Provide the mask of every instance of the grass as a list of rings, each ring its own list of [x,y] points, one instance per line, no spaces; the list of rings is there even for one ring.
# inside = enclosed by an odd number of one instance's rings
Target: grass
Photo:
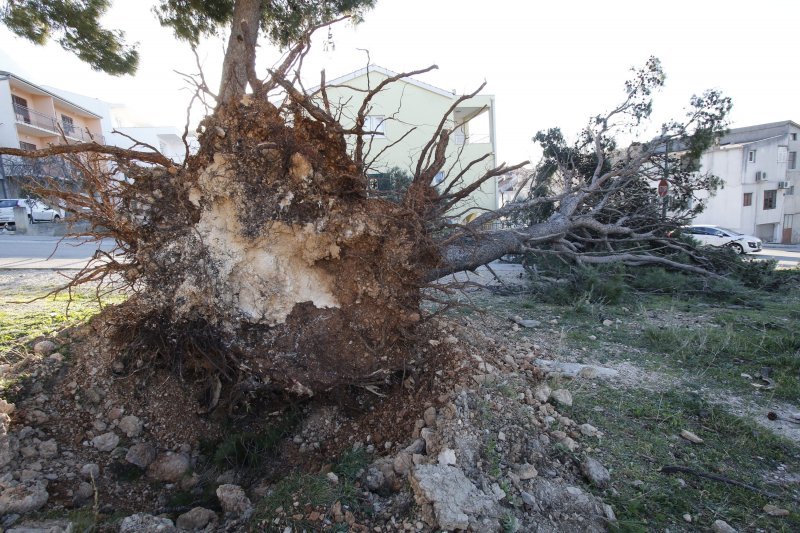
[[[716,519],[723,519],[736,527],[750,529],[761,528],[772,531],[800,531],[800,514],[794,512],[787,518],[772,518],[762,512],[763,505],[770,503],[792,510],[797,509],[788,490],[764,484],[781,464],[798,464],[799,452],[797,446],[703,400],[701,396],[675,392],[660,394],[639,390],[620,390],[613,387],[602,386],[584,391],[570,413],[573,418],[588,421],[602,430],[606,437],[598,447],[598,457],[612,473],[612,490],[604,492],[596,489],[614,508],[619,521],[617,526],[620,531],[646,531],[710,526]],[[780,495],[773,499],[743,488],[686,475],[667,475],[659,473],[660,467],[678,465],[728,477]],[[704,438],[704,445],[694,445],[676,436],[684,428]],[[694,526],[684,522],[683,514],[691,514]],[[599,406],[603,408],[601,415],[594,409]]]
[[[323,474],[313,474],[301,472],[294,472],[275,483],[268,494],[257,505],[252,524],[259,530],[274,530],[281,531],[288,526],[294,531],[315,531],[320,529],[322,522],[310,520],[309,515],[315,511],[324,516],[336,502],[340,502],[343,510],[358,510],[360,515],[368,514],[370,507],[362,502],[360,489],[356,486],[357,478],[369,462],[369,457],[362,449],[347,451],[337,460],[331,470],[338,475],[338,483],[333,483]]]

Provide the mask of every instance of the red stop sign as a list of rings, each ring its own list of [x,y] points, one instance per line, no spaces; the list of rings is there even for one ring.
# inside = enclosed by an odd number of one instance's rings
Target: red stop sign
[[[657,191],[659,196],[661,197],[665,197],[668,193],[669,187],[668,183],[666,179],[661,179],[658,185]]]

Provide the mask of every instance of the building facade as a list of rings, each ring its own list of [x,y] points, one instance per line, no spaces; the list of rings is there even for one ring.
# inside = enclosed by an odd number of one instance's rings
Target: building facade
[[[714,224],[748,234],[756,235],[766,242],[783,243],[800,243],[800,189],[795,193],[795,187],[800,181],[800,162],[797,157],[800,150],[800,125],[791,121],[786,121],[732,129],[714,146],[704,153],[701,160],[701,171],[710,173],[722,179],[725,185],[708,202],[707,208],[693,222],[700,224]]]
[[[422,149],[431,139],[438,124],[459,97],[455,92],[447,91],[411,78],[406,78],[390,84],[372,99],[367,114],[364,130],[372,133],[365,136],[368,168],[367,173],[377,179],[396,166],[412,176]],[[465,171],[455,188],[467,186],[482,176],[487,170],[496,167],[494,104],[494,97],[490,95],[478,95],[460,103],[447,117],[445,126],[453,131],[446,153],[447,162],[434,181],[441,186],[448,184],[473,161],[485,158]],[[397,73],[375,65],[369,66],[326,83],[326,91],[331,108],[345,128],[352,128],[367,91]],[[492,177],[451,213],[462,219],[474,216],[482,210],[497,208],[499,199],[496,179]],[[311,91],[316,99],[321,100],[318,88]]]

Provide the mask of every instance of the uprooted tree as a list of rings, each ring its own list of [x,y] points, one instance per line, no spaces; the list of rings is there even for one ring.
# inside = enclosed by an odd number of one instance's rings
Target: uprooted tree
[[[221,88],[215,95],[200,81],[197,90],[216,100],[213,112],[199,124],[199,150],[178,165],[150,146],[136,144],[127,149],[91,143],[57,145],[34,152],[3,148],[0,153],[26,157],[65,156],[82,176],[82,190],[71,192],[52,187],[40,192],[58,198],[91,224],[93,236],[114,238],[120,254],[100,258],[79,274],[74,283],[113,279],[127,282],[133,294],[125,304],[105,312],[114,339],[124,347],[156,353],[226,383],[233,394],[251,391],[287,391],[309,395],[343,385],[380,383],[405,366],[421,320],[422,290],[444,275],[473,269],[507,254],[538,250],[581,261],[651,263],[704,272],[708,266],[686,245],[666,237],[652,187],[666,161],[675,168],[669,178],[680,195],[670,214],[685,212],[694,189],[714,184],[693,171],[698,154],[723,130],[730,102],[713,91],[693,100],[686,121],[666,124],[658,137],[623,149],[614,144],[615,131],[637,125],[650,114],[650,93],[664,82],[658,61],[652,60],[627,84],[625,101],[606,115],[595,117],[579,143],[570,147],[556,129],[540,135],[546,158],[534,174],[537,194],[463,224],[449,216],[479,185],[521,165],[493,168],[473,183],[463,183],[464,172],[449,176],[437,189],[432,182],[446,163],[446,151],[454,126],[450,109],[420,153],[407,191],[395,202],[371,193],[364,154],[364,126],[371,100],[388,84],[412,73],[389,78],[367,91],[352,127],[345,128],[336,119],[325,96],[324,82],[317,98],[300,89],[295,70],[310,47],[310,30],[360,2],[301,2],[302,6],[326,5],[322,20],[302,14],[294,42],[278,65],[261,78],[255,69],[257,35],[269,28],[271,10],[282,2],[238,0],[223,3],[227,10],[217,18],[191,12],[192,2],[163,2],[162,20],[180,20],[179,30],[199,32],[230,22],[230,39],[223,64]],[[496,231],[486,223],[516,214],[524,212],[525,224]]]

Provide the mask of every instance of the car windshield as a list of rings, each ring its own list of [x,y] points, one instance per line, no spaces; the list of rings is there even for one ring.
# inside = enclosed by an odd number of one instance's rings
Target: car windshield
[[[0,200],[0,208],[3,208],[14,207],[18,204],[16,199],[2,199],[4,200]]]
[[[727,228],[719,228],[719,229],[732,235],[738,236],[743,234]]]

